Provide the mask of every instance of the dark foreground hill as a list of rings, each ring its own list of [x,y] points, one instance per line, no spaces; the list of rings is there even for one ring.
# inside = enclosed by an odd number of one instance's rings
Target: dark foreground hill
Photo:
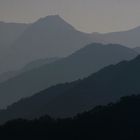
[[[19,136],[19,138],[43,138],[41,137],[51,140],[57,140],[55,139],[68,140],[91,140],[89,139],[98,140],[104,140],[102,139],[109,140],[136,140],[140,139],[140,105],[140,95],[134,96],[135,95],[128,97],[123,97],[120,101],[116,103],[112,103],[105,106],[98,106],[93,109],[90,111],[80,114],[73,118],[61,119],[59,119],[55,120],[47,116],[34,120],[30,121],[21,119],[11,121],[0,127],[0,134],[6,134],[6,136]]]
[[[110,44],[111,45],[106,45],[98,44],[94,43],[83,48],[69,56],[53,63],[44,65],[40,67],[27,72],[25,72],[1,84],[0,85],[0,108],[2,108],[24,97],[30,96],[43,90],[49,87],[50,86],[60,83],[73,81],[82,78],[86,77],[95,72],[108,65],[117,63],[123,60],[128,60],[132,59],[137,56],[137,53],[131,49],[128,48],[120,45]]]
[[[37,117],[42,116],[46,114],[50,115],[54,117],[67,117],[72,116],[76,114],[90,109],[96,106],[97,105],[101,105],[105,104],[109,102],[118,100],[120,97],[133,94],[138,93],[140,92],[140,56],[139,56],[133,60],[129,61],[124,61],[116,65],[111,65],[90,76],[87,78],[70,83],[60,84],[47,89],[29,98],[27,98],[23,99],[16,103],[8,107],[7,109],[0,112],[0,119],[1,123],[11,119],[20,118],[26,118],[31,119]]]

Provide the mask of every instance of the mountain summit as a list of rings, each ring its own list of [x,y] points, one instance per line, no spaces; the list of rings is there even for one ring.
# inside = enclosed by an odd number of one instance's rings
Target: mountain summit
[[[43,27],[46,28],[46,26],[48,30],[55,29],[60,30],[64,30],[62,29],[67,30],[65,29],[70,30],[76,30],[73,26],[66,22],[63,18],[58,15],[51,15],[43,18],[41,18],[36,22],[36,26],[37,24],[43,28]]]
[[[57,15],[53,15],[55,16],[48,16],[44,18],[42,18],[37,21],[29,26],[24,32],[12,46],[10,52],[6,55],[4,60],[5,60],[2,64],[2,68],[8,69],[11,70],[17,69],[22,67],[26,64],[32,61],[39,59],[50,57],[62,57],[67,56],[72,53],[88,44],[92,42],[91,36],[88,34],[78,31],[59,16]]]
[[[98,72],[93,74],[85,79],[76,81],[71,83],[60,84],[47,89],[29,98],[24,99],[10,106],[5,110],[0,113],[0,121],[1,121],[18,118],[27,118],[29,119],[41,116],[48,114],[55,117],[67,117],[72,116],[76,114],[90,109],[97,105],[101,105],[109,103],[107,102],[117,101],[120,97],[135,94],[139,94],[140,92],[140,85],[139,87],[140,79],[140,73],[139,75],[140,67],[140,56],[139,56],[134,59],[130,61],[125,61],[121,62],[116,65],[111,65],[107,67],[104,68]]]

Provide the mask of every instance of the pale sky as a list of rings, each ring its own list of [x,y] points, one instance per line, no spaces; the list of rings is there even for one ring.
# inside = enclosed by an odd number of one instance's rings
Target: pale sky
[[[24,22],[29,23],[34,21],[41,17],[46,17],[44,16],[58,14],[75,27],[80,30],[86,32],[108,32],[124,30],[130,29],[140,25],[140,0],[0,0],[0,21],[11,22]]]

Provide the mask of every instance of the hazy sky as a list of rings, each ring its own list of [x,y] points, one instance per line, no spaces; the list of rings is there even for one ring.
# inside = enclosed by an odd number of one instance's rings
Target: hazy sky
[[[140,26],[140,0],[0,0],[0,21],[17,22],[32,22],[38,19],[38,18],[46,16],[52,14],[58,14],[74,26],[79,29],[86,32],[108,32],[121,30],[125,30],[138,26]]]

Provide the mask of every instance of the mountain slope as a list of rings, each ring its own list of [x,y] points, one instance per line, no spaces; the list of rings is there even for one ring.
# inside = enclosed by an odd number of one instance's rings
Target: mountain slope
[[[97,41],[95,42],[106,43],[115,43],[123,45],[131,48],[136,48],[134,47],[140,46],[140,42],[139,38],[140,34],[140,27],[136,27],[136,28],[126,31],[115,32],[111,33],[103,33],[105,34],[95,33],[94,33],[90,35],[94,38],[92,39]]]
[[[126,140],[139,139],[140,137],[139,131],[140,129],[140,120],[139,122],[140,114],[140,95],[134,96],[135,95],[128,97],[123,97],[120,101],[116,103],[112,103],[105,106],[98,106],[91,110],[87,112],[80,114],[79,114],[73,118],[61,119],[56,120],[51,118],[48,116],[44,116],[38,119],[32,120],[28,120],[20,119],[7,122],[4,126],[0,126],[0,134],[2,135],[7,134],[4,136],[17,136],[17,135],[21,136],[25,136],[25,138],[29,137],[33,138],[39,136],[39,138],[46,138],[52,140],[59,139],[63,140],[68,139],[68,140],[75,139],[79,139],[83,140],[88,139],[101,140],[105,139],[110,140]]]
[[[60,57],[67,56],[72,53],[90,43],[93,41],[91,38],[90,34],[88,34],[78,31],[59,16],[57,15],[53,15],[55,16],[48,16],[44,18],[42,18],[37,21],[29,26],[25,31],[12,46],[10,51],[7,55],[6,60],[2,66],[3,69],[10,68],[8,69],[14,70],[15,68],[18,69],[29,63],[38,59],[42,59],[52,57]]]
[[[1,68],[2,70],[2,66],[3,64],[1,63],[4,63],[4,59],[6,61],[5,55],[7,54],[7,50],[8,52],[11,46],[19,37],[26,29],[27,27],[28,29],[29,24],[14,23],[10,23],[0,22],[0,62]],[[1,73],[1,70],[0,71]]]
[[[26,65],[21,69],[17,71],[11,71],[3,73],[0,75],[0,83],[2,83],[19,75],[23,73],[27,72],[31,70],[36,69],[44,65],[46,65],[54,62],[59,60],[60,59],[62,58],[49,58],[47,59],[40,59],[32,62]]]
[[[112,101],[116,101],[118,99],[122,96],[128,95],[135,94],[140,92],[140,85],[139,87],[140,79],[140,73],[139,75],[140,67],[140,56],[130,61],[124,61],[116,65],[111,65],[90,76],[87,78],[70,83],[63,84],[59,85],[57,85],[41,92],[29,98],[22,99],[22,100],[8,107],[7,110],[1,111],[0,116],[0,120],[2,121],[10,119],[19,118],[21,117],[26,118],[32,118],[48,114],[55,117],[66,117],[74,115],[77,113],[82,112],[88,110],[97,105],[105,104]]]
[[[77,79],[86,77],[95,72],[108,65],[117,63],[123,60],[129,60],[137,56],[136,52],[128,48],[118,45],[109,44],[111,45],[93,44],[91,44],[76,52],[68,57],[62,59],[56,62],[52,63],[48,65],[45,65],[39,68],[23,73],[20,75],[9,80],[4,83],[0,84],[0,106],[1,108],[6,106],[14,102],[23,97],[29,96],[34,94],[35,93],[47,88],[47,87],[60,83],[72,81],[77,80]]]
[[[136,47],[135,49],[134,47],[134,51],[137,51],[135,52],[140,53],[140,47]]]
[[[33,57],[37,57],[42,58],[47,56],[49,57],[66,56],[77,50],[90,43],[93,41],[90,39],[90,35],[76,30],[75,28],[65,21],[59,16],[57,15],[53,15],[55,16],[49,16],[40,19],[31,25],[24,33],[14,45],[13,47],[14,51],[18,51],[24,53],[28,52],[27,57],[31,58]],[[34,49],[34,53],[32,52]]]
[[[29,24],[14,23],[10,23],[0,22],[0,47],[5,48],[10,47],[13,43],[13,42],[17,40],[18,38],[25,30],[29,25]]]

